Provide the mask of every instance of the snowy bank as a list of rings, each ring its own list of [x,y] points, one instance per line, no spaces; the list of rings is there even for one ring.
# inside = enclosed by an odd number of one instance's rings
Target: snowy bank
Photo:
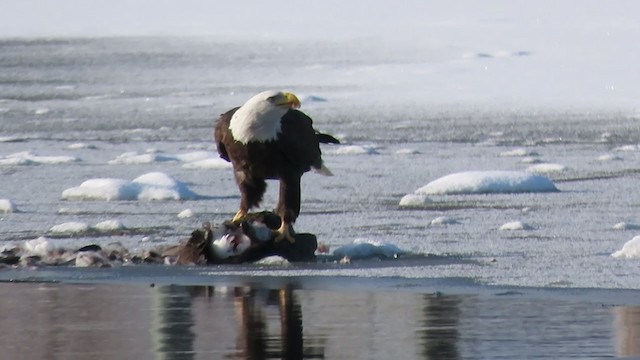
[[[107,201],[118,200],[181,200],[196,199],[201,197],[190,190],[185,184],[170,176],[161,172],[153,172],[142,175],[131,181],[122,179],[112,178],[97,178],[84,181],[80,186],[67,189],[62,192],[62,199],[67,200],[103,200]]]
[[[548,178],[544,176],[526,172],[510,171],[467,171],[448,175],[435,180],[416,190],[415,194],[432,195],[471,194],[506,193],[524,193],[547,192],[554,192],[558,191],[554,183]]]

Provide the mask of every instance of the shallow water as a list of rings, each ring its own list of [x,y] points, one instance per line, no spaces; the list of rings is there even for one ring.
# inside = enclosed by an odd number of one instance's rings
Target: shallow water
[[[187,359],[232,358],[249,359],[303,358],[352,359],[387,359],[393,357],[405,359],[497,359],[533,358],[548,359],[640,356],[640,306],[609,306],[580,299],[537,298],[514,291],[490,294],[452,294],[364,289],[345,290],[330,286],[323,289],[306,289],[290,282],[275,287],[239,282],[234,285],[221,283],[209,286],[106,284],[66,284],[39,283],[0,284],[3,300],[0,306],[4,318],[0,326],[4,335],[0,341],[4,357],[25,359],[58,358],[71,359],[156,358]]]

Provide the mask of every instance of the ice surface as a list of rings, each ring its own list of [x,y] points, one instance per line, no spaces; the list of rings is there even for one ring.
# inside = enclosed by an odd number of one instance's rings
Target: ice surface
[[[617,230],[640,230],[640,224],[631,223],[627,222],[620,222],[613,225],[612,229]]]
[[[615,252],[611,255],[616,258],[639,259],[640,257],[640,236],[636,236],[630,240],[623,245],[622,249]]]
[[[433,181],[417,190],[415,194],[434,195],[459,194],[514,193],[553,192],[558,190],[552,181],[546,177],[525,172],[507,171],[467,171],[448,175]]]
[[[161,172],[153,172],[142,175],[131,181],[122,179],[104,178],[97,178],[84,181],[80,186],[67,189],[63,191],[62,198],[66,200],[104,200],[108,201],[123,200],[176,200],[195,199],[200,197],[190,190],[185,184],[166,174]]]

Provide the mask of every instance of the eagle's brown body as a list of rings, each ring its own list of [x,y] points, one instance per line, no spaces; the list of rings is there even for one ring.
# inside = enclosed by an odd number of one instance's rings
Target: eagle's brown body
[[[275,179],[280,180],[280,193],[276,212],[286,224],[294,223],[300,212],[301,193],[300,181],[303,174],[313,168],[320,170],[324,169],[319,146],[320,142],[327,142],[338,143],[336,139],[329,135],[317,133],[313,128],[311,118],[296,109],[289,109],[282,118],[280,131],[276,139],[263,142],[251,141],[245,144],[235,140],[229,126],[232,116],[239,108],[234,108],[220,116],[216,123],[214,136],[220,157],[232,163],[235,178],[241,193],[240,211],[246,214],[248,210],[259,205],[266,189],[266,179]]]

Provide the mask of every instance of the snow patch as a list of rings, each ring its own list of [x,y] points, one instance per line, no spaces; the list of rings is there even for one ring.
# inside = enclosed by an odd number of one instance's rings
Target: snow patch
[[[16,206],[12,200],[8,199],[0,199],[0,213],[4,213],[5,214],[18,212],[18,210]]]
[[[90,228],[89,224],[82,222],[67,222],[61,224],[55,225],[49,229],[49,233],[59,235],[66,234],[64,235],[73,234],[79,234],[89,232]]]
[[[107,201],[118,200],[181,200],[196,199],[200,197],[190,190],[185,184],[162,172],[153,172],[142,175],[132,181],[122,179],[110,178],[102,178],[90,179],[83,182],[80,186],[66,189],[62,193],[63,200],[103,200]]]
[[[115,220],[109,220],[103,221],[93,226],[93,230],[94,229],[100,232],[105,232],[105,233],[117,231],[126,229],[126,228],[121,221],[117,220],[113,219]]]
[[[400,199],[399,206],[402,207],[423,207],[433,202],[425,195],[421,194],[407,194]]]
[[[500,153],[501,158],[502,157],[517,157],[534,156],[538,156],[538,153],[534,152],[531,152],[523,148],[517,148],[519,149],[515,149],[508,151],[507,151]]]
[[[190,218],[194,216],[194,212],[190,209],[186,209],[182,211],[177,215],[177,217],[182,219],[186,218]]]
[[[499,229],[499,230],[504,231],[514,231],[529,230],[534,229],[529,225],[520,221],[512,221],[514,222],[509,222],[502,225]]]
[[[528,172],[541,173],[546,173],[563,172],[567,170],[567,168],[565,165],[553,163],[542,163],[534,165],[528,167],[526,171]]]
[[[458,220],[454,218],[446,216],[439,216],[441,217],[437,217],[430,221],[429,225],[432,226],[437,226],[450,225],[459,224]]]
[[[67,149],[75,150],[80,149],[97,149],[97,147],[96,146],[92,144],[82,143],[75,143],[67,146]]]
[[[374,146],[368,145],[340,145],[335,148],[326,151],[327,154],[344,155],[371,155],[378,154],[377,150]]]
[[[636,259],[640,258],[640,236],[636,236],[624,244],[622,249],[617,251],[612,254],[613,257],[617,258]]]
[[[334,250],[333,255],[340,258],[346,257],[353,260],[361,259],[386,258],[395,258],[406,253],[395,245],[379,241],[366,239],[355,239],[352,244],[348,244],[340,247]]]
[[[621,161],[623,160],[623,158],[619,156],[611,154],[606,154],[598,157],[596,160],[602,162]]]
[[[614,225],[613,225],[612,229],[617,230],[636,230],[640,229],[640,225],[638,224],[623,222],[621,222]]]
[[[434,195],[467,194],[512,193],[553,192],[557,192],[558,190],[553,182],[545,176],[525,172],[511,171],[467,171],[448,175],[435,180],[416,190],[415,194]]]
[[[34,153],[29,151],[21,152],[8,155],[0,158],[0,165],[26,165],[49,164],[61,164],[66,163],[77,162],[81,160],[77,157],[69,156],[40,156]]]
[[[203,159],[190,162],[183,164],[182,167],[186,169],[227,169],[232,167],[231,163],[223,159],[219,158],[211,158],[209,159]]]

